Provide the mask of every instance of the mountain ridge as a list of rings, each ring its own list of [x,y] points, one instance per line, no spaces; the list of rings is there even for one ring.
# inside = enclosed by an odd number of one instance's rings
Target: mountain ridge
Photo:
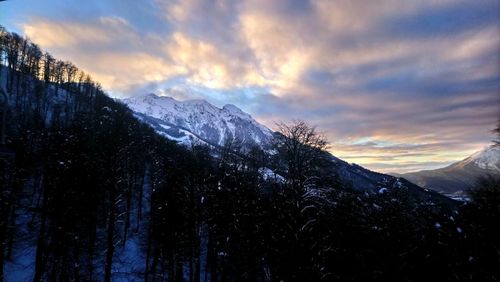
[[[274,133],[270,129],[254,120],[251,115],[243,111],[235,105],[227,104],[221,108],[215,106],[204,100],[196,100],[178,101],[171,97],[148,94],[121,100],[133,110],[136,117],[149,124],[158,132],[168,138],[186,145],[201,142],[216,148],[224,146],[224,142],[231,140],[222,136],[228,132],[241,138],[236,138],[244,151],[248,152],[255,145],[270,154],[272,147],[272,141]],[[330,165],[345,184],[359,191],[367,191],[375,193],[389,189],[407,188],[414,196],[425,199],[443,197],[434,192],[426,190],[404,179],[381,173],[375,172],[358,165],[349,163],[327,152]],[[203,113],[208,112],[215,116],[208,116]],[[240,131],[230,131],[238,127]],[[217,134],[210,134],[215,130]],[[223,128],[215,128],[219,125]],[[208,122],[211,126],[206,126]]]
[[[168,96],[161,96],[151,93],[144,95],[128,98],[121,100],[125,104],[134,111],[139,118],[149,123],[162,134],[168,138],[187,144],[198,141],[216,146],[223,146],[226,142],[235,141],[248,150],[253,146],[257,146],[264,150],[263,144],[269,144],[272,137],[273,133],[270,129],[259,123],[249,114],[232,104],[226,104],[221,109],[204,100],[197,99],[193,100],[180,101]]]
[[[442,168],[431,170],[424,170],[401,174],[393,173],[392,176],[402,177],[422,187],[430,189],[447,194],[464,194],[466,190],[472,188],[480,177],[490,176],[500,176],[500,147],[489,146],[460,161],[451,164]]]

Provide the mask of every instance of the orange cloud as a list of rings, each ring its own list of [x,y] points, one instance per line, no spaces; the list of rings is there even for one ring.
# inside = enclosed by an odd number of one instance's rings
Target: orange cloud
[[[73,61],[84,70],[88,72],[107,89],[112,91],[116,94],[129,89],[134,86],[152,82],[160,82],[180,73],[179,68],[170,64],[168,58],[149,53],[145,50],[140,50],[136,47],[142,47],[144,39],[151,45],[160,44],[155,37],[151,37],[139,35],[129,24],[125,19],[118,17],[102,17],[92,24],[85,24],[73,22],[65,23],[38,19],[23,26],[24,31],[34,42],[47,49],[57,57]],[[122,46],[129,47],[128,49],[119,50]]]
[[[24,32],[29,38],[38,44],[46,48],[61,47],[67,48],[76,46],[85,42],[97,44],[109,43],[111,39],[103,30],[95,27],[83,25],[76,23],[62,23],[47,21],[37,21],[23,25]]]

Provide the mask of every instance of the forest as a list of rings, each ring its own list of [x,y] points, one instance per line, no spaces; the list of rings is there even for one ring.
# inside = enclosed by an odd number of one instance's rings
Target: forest
[[[323,161],[327,142],[307,123],[282,124],[276,138],[276,154],[269,156],[257,149],[244,153],[230,142],[220,149],[197,145],[188,148],[166,139],[137,119],[126,106],[108,96],[99,84],[72,63],[58,60],[26,38],[0,28],[1,139],[0,144],[0,281],[20,281],[19,274],[31,281],[333,281],[494,281],[500,278],[500,180],[491,178],[482,179],[470,193],[471,201],[446,204],[419,200],[403,189],[377,193],[361,192],[340,181],[334,167]],[[283,175],[283,182],[264,177],[258,168],[269,167]],[[24,269],[17,266],[23,259],[28,261]]]

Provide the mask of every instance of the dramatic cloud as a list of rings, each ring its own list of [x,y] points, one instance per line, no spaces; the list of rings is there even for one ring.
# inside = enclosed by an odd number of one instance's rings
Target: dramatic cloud
[[[139,31],[130,25],[126,19],[115,16],[100,17],[89,23],[72,22],[64,23],[54,20],[36,18],[32,21],[23,25],[24,32],[33,41],[52,52],[58,57],[75,62],[78,66],[91,73],[96,80],[100,82],[103,86],[117,94],[143,84],[163,81],[183,72],[183,68],[172,63],[167,56],[159,56],[162,52],[162,46],[167,42],[153,34]]]
[[[409,1],[392,0],[376,1],[285,1],[251,0],[247,1],[207,0],[86,1],[84,6],[69,5],[64,0],[40,1],[5,1],[7,27],[25,34],[58,57],[72,61],[93,75],[113,96],[126,96],[151,91],[184,99],[204,98],[216,104],[233,103],[243,108],[271,127],[279,120],[304,119],[317,126],[331,141],[334,154],[354,162],[382,171],[405,171],[442,166],[482,148],[493,138],[490,131],[500,110],[500,3],[494,0],[476,1],[445,0]]]

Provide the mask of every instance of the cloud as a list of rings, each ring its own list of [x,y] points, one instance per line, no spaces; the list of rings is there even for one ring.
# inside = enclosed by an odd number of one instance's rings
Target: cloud
[[[167,57],[156,56],[157,51],[153,46],[161,46],[162,40],[152,35],[142,34],[131,26],[126,19],[114,16],[100,17],[90,23],[71,22],[66,23],[36,18],[23,26],[24,32],[36,43],[49,50],[57,57],[75,62],[83,69],[88,72],[107,89],[119,93],[139,84],[163,80],[177,74],[177,68],[169,63]]]
[[[153,91],[185,98],[204,98],[216,103],[230,102],[243,108],[271,127],[279,120],[304,119],[317,126],[332,141],[332,151],[340,156],[378,170],[404,171],[452,162],[480,149],[493,138],[489,131],[493,126],[500,107],[500,23],[499,1],[485,0],[480,3],[458,0],[399,1],[389,0],[373,2],[340,0],[336,1],[321,0],[309,1],[150,0],[143,4],[123,5],[118,1],[89,1],[81,13],[58,0],[52,0],[60,10],[72,9],[75,18],[57,17],[48,10],[31,11],[31,16],[21,24],[25,34],[58,57],[73,61],[90,73],[115,95],[132,95],[144,91]],[[354,144],[365,139],[373,140],[374,144]]]
[[[48,21],[35,21],[35,22],[24,25],[24,33],[35,42],[46,48],[69,48],[74,47],[80,44],[88,43],[101,44],[109,43],[112,38],[107,36],[107,33],[96,27],[82,25],[75,23],[64,24]],[[102,22],[108,22],[105,18]]]
[[[182,68],[182,74],[186,75],[191,83],[211,88],[225,89],[233,87],[254,86],[261,85],[265,82],[253,65],[239,59],[230,57],[218,50],[216,46],[204,41],[192,39],[181,33],[174,33],[166,47],[166,51],[176,66]]]
[[[87,63],[83,63],[82,66],[91,72],[95,78],[99,82],[108,89],[112,89],[118,93],[143,84],[163,81],[178,74],[179,70],[168,63],[163,59],[158,57],[152,56],[150,54],[137,52],[131,53],[109,52],[111,53],[102,53],[79,57],[77,59]],[[93,63],[98,60],[99,64]]]
[[[241,15],[240,20],[240,33],[253,53],[262,72],[269,84],[277,88],[276,90],[295,84],[309,64],[309,60],[311,53],[308,46],[303,42],[299,34],[296,33],[292,24],[287,24],[287,18],[283,19],[267,13],[254,11]],[[275,92],[279,94],[280,90]]]

